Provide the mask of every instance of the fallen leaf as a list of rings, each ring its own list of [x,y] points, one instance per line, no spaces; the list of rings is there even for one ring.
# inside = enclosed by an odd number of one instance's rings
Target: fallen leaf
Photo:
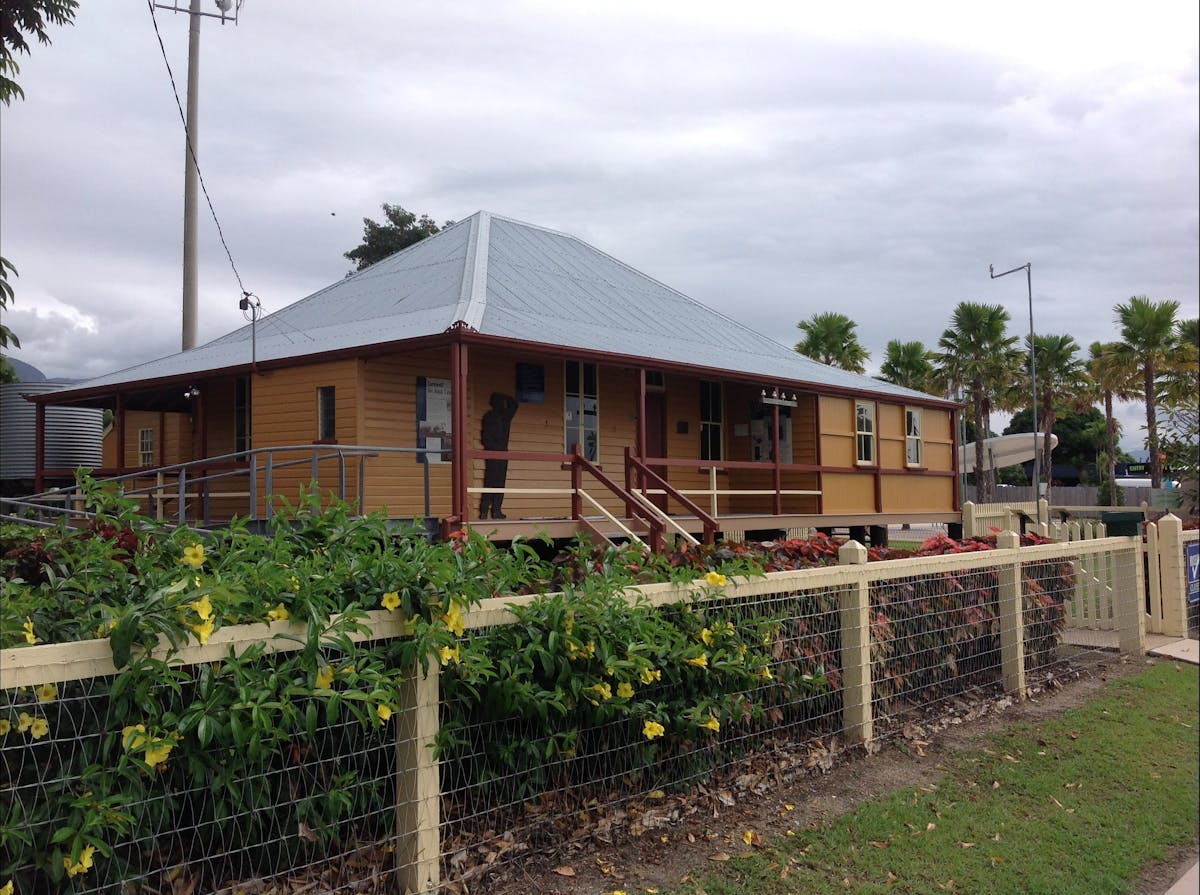
[[[890,847],[890,843],[876,840],[870,842],[871,845],[879,849],[886,849]]]
[[[727,852],[719,851],[710,856],[710,860],[721,862],[729,861],[731,857]]]
[[[970,848],[975,847],[975,843],[971,843],[963,841],[960,841],[959,844],[962,848]]]
[[[553,869],[553,872],[561,876],[570,877],[576,876],[576,871],[570,866],[563,865]]]

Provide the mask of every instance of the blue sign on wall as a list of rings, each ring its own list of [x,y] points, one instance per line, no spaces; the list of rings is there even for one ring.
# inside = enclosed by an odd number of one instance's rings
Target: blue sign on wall
[[[1185,557],[1187,588],[1187,602],[1192,603],[1200,602],[1200,542],[1193,541],[1185,544]]]

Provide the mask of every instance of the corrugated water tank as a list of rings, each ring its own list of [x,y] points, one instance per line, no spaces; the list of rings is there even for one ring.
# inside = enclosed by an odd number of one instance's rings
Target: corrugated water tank
[[[32,479],[35,474],[36,409],[34,404],[22,398],[23,394],[41,394],[62,389],[67,384],[54,382],[0,383],[0,479]],[[102,465],[103,411],[99,409],[68,407],[48,407],[46,415],[45,468],[75,468],[79,466],[94,468]]]

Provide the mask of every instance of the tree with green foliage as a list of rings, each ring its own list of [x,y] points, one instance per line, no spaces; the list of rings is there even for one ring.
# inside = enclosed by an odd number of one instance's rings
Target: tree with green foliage
[[[941,350],[937,355],[939,375],[952,389],[963,387],[968,393],[972,408],[972,422],[976,433],[988,432],[990,428],[990,413],[999,390],[1011,374],[1013,361],[1018,354],[1015,348],[1017,337],[1007,335],[1006,328],[1010,318],[1003,306],[961,301],[953,312],[951,326],[943,332],[938,344]],[[994,500],[995,472],[986,467],[982,439],[977,437],[975,441],[975,476],[980,503]]]
[[[419,217],[400,206],[382,203],[385,221],[381,223],[368,218],[363,219],[364,231],[362,244],[343,254],[346,258],[356,263],[356,270],[361,270],[410,246],[454,223],[449,220],[440,226],[426,214]]]
[[[1106,419],[1098,408],[1090,406],[1081,408],[1061,400],[1056,407],[1053,431],[1059,441],[1053,452],[1053,465],[1072,466],[1079,472],[1081,485],[1099,478],[1105,451],[1106,431]],[[1031,410],[1027,406],[1013,415],[1003,434],[1023,434],[1032,431]],[[1115,449],[1117,459],[1123,459],[1127,456]],[[1046,465],[1045,471],[1048,475],[1054,466]],[[1119,424],[1114,421],[1118,437],[1120,429]]]
[[[24,91],[12,78],[20,72],[15,56],[22,53],[29,56],[30,48],[26,34],[45,46],[51,43],[47,28],[52,25],[66,25],[72,23],[78,6],[77,0],[0,0],[0,102],[9,105],[14,97],[24,98]]]
[[[1117,444],[1119,425],[1114,413],[1114,399],[1128,401],[1136,399],[1138,392],[1136,371],[1119,349],[1118,343],[1103,343],[1096,341],[1089,346],[1088,373],[1094,396],[1098,396],[1104,405],[1105,432],[1104,464],[1102,469],[1100,503],[1108,505],[1119,505],[1121,500],[1120,489],[1115,487],[1115,464],[1117,460]]]
[[[1145,405],[1147,438],[1146,442],[1149,455],[1151,487],[1160,489],[1162,482],[1162,464],[1157,423],[1159,390],[1164,384],[1164,379],[1178,355],[1177,313],[1180,303],[1173,301],[1153,301],[1145,296],[1132,296],[1128,302],[1115,305],[1114,310],[1122,339],[1118,351],[1139,370],[1142,382],[1142,395]]]
[[[31,49],[26,35],[45,45],[51,44],[47,28],[52,25],[72,24],[78,5],[77,0],[0,0],[0,103],[9,106],[14,98],[24,98],[24,91],[13,78],[20,72],[15,56],[22,53],[29,55]],[[16,276],[16,269],[8,260],[0,256],[0,313],[5,312],[14,299],[14,291],[8,275]],[[20,347],[20,342],[8,326],[0,320],[0,351],[10,346]],[[16,373],[6,359],[0,356],[0,383],[17,381]]]
[[[934,360],[935,356],[919,341],[904,342],[895,339],[887,341],[886,355],[880,371],[883,380],[908,388],[923,392],[932,393],[936,390]]]
[[[796,352],[825,364],[857,373],[864,373],[869,354],[859,343],[856,332],[857,324],[845,315],[835,312],[819,312],[808,320],[799,322],[796,326],[805,333],[804,337],[795,347]]]
[[[1050,500],[1052,460],[1050,439],[1060,403],[1087,406],[1089,398],[1085,366],[1078,356],[1079,346],[1070,335],[1037,334],[1033,341],[1036,358],[1039,409],[1038,430],[1043,435],[1042,467],[1046,472],[1047,489],[1046,496]],[[1025,344],[1028,350],[1028,337]]]

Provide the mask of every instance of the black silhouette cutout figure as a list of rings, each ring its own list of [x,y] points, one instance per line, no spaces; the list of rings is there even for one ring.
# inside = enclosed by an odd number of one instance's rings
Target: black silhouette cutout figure
[[[489,401],[491,409],[482,416],[481,439],[483,449],[491,451],[507,451],[512,420],[518,408],[518,403],[513,397],[500,393],[492,393]],[[497,459],[485,459],[484,488],[503,488],[506,482],[508,461]],[[481,495],[479,516],[482,520],[488,518],[489,507],[492,519],[503,519],[507,517],[500,511],[504,494],[496,493]]]

